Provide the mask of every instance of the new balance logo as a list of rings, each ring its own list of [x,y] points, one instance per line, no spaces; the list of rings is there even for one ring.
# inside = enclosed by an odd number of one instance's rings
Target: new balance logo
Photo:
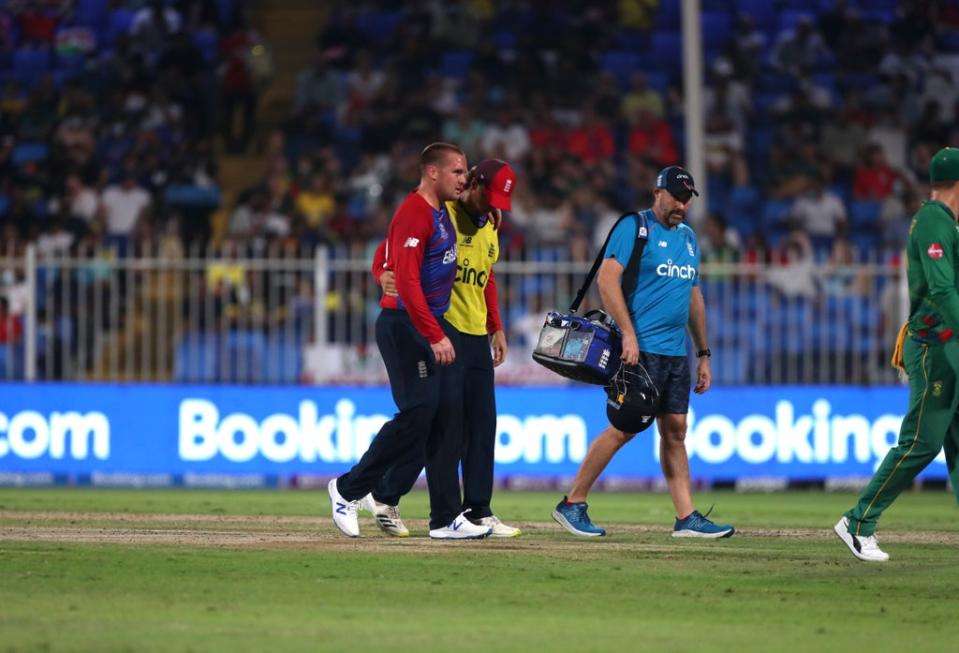
[[[659,241],[658,244],[660,247],[664,248],[668,247],[668,245],[667,241]]]
[[[346,515],[346,507],[345,503],[337,502],[335,511],[337,514]]]
[[[421,360],[417,364],[419,378],[427,378],[428,374],[428,370],[427,367],[426,362]]]
[[[404,244],[404,247],[413,248],[417,247],[419,244],[419,239],[414,237],[409,237]]]
[[[459,520],[455,520],[452,524],[451,526],[452,530],[457,531],[463,525],[463,521]]]

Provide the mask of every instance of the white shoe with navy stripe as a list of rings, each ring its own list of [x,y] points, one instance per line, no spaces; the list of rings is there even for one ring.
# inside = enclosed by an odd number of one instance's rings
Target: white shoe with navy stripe
[[[328,483],[328,492],[331,500],[332,516],[334,523],[341,532],[350,537],[359,537],[359,532],[358,518],[357,514],[359,505],[359,500],[348,501],[342,497],[338,491],[336,483],[337,479],[335,478]]]
[[[488,526],[473,524],[465,515],[465,513],[461,513],[448,525],[444,527],[430,530],[428,535],[433,539],[455,540],[464,539],[480,539],[488,537],[492,533],[492,528]]]

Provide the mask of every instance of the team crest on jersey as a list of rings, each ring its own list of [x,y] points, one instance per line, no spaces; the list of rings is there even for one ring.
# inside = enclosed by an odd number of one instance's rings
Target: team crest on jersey
[[[927,250],[927,253],[929,257],[935,260],[941,259],[944,255],[944,251],[940,243],[932,243]]]
[[[932,392],[933,397],[939,397],[942,395],[943,385],[943,381],[934,381],[931,386]]]
[[[473,236],[469,235],[465,236],[463,245],[466,246],[472,246],[472,244]]]

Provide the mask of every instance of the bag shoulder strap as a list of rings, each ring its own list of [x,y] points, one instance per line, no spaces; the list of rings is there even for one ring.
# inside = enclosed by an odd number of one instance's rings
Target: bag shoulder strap
[[[624,273],[624,296],[626,292],[627,273],[634,278],[632,283],[634,288],[638,276],[639,260],[648,238],[649,229],[647,221],[643,213],[634,211],[622,215],[611,228],[593,264],[569,309],[569,313],[575,314],[584,298],[601,264],[612,234],[622,221],[635,216],[637,227],[637,241]]]
[[[639,213],[637,219],[637,238],[630,259],[625,268],[622,278],[622,288],[624,297],[627,301],[630,296],[635,290],[638,284],[638,279],[642,254],[648,241],[649,230],[646,217],[643,213]]]

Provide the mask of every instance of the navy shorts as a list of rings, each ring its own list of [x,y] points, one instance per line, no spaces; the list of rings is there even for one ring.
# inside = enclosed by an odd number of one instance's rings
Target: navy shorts
[[[689,398],[691,386],[691,378],[688,360],[686,356],[671,356],[641,352],[641,361],[649,374],[653,383],[660,393],[660,402],[658,414],[688,414]]]

